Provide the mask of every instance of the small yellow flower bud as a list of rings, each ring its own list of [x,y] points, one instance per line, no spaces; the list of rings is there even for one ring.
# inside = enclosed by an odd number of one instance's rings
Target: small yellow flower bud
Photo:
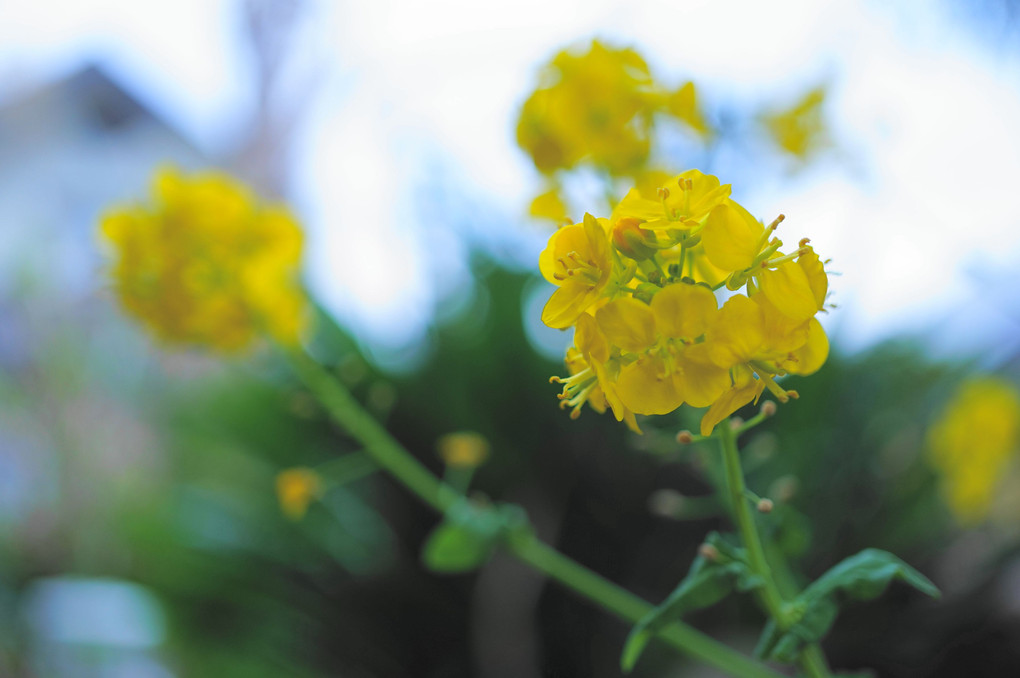
[[[688,430],[681,430],[676,436],[676,442],[682,445],[685,445],[693,443],[694,437],[692,433]]]
[[[299,520],[306,514],[308,507],[312,500],[321,497],[323,490],[322,477],[312,469],[301,467],[297,467],[281,471],[276,478],[276,488],[278,500],[283,513],[292,520]]]
[[[760,410],[761,414],[765,417],[771,417],[775,415],[777,411],[777,406],[775,402],[770,400],[766,400],[762,402]]]
[[[757,510],[761,513],[771,513],[774,507],[774,502],[767,498],[761,498],[757,504]]]
[[[708,561],[714,561],[718,560],[720,553],[716,547],[707,543],[703,543],[699,548],[699,554]]]
[[[730,418],[729,423],[731,429],[735,431],[739,429],[746,422],[740,417],[735,416]]]
[[[618,220],[613,227],[612,236],[613,243],[619,252],[629,258],[639,261],[651,258],[656,252],[654,233],[640,228],[640,221],[632,217],[625,217]]]
[[[448,466],[459,468],[475,468],[484,463],[489,454],[489,442],[481,435],[474,432],[465,431],[446,434],[438,439],[437,446],[439,455]]]

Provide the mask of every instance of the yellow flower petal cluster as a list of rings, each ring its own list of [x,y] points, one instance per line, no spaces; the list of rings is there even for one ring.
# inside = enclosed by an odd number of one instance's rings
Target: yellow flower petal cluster
[[[261,332],[287,344],[296,343],[307,321],[306,299],[297,278],[304,240],[300,226],[284,206],[261,205],[247,188],[224,174],[209,172],[186,177],[169,168],[155,174],[151,203],[115,210],[103,216],[100,231],[114,253],[110,273],[117,296],[127,312],[144,323],[161,340],[174,344],[201,345],[229,353],[247,348]]]
[[[645,60],[633,49],[613,49],[596,40],[584,54],[561,51],[543,69],[540,75],[540,85],[523,104],[517,127],[517,143],[529,154],[539,171],[547,174],[585,163],[615,176],[633,176],[644,168],[650,152],[650,139],[655,113],[673,116],[702,136],[709,132],[708,124],[699,108],[693,83],[688,83],[673,92],[666,92],[655,83]]]
[[[988,376],[973,378],[962,384],[936,423],[928,432],[928,448],[931,464],[941,473],[943,490],[950,507],[962,524],[975,524],[987,517],[1009,466],[1020,447],[1020,394],[1015,386],[1004,380]]]
[[[616,418],[637,431],[635,415],[668,414],[683,404],[708,408],[701,425],[703,436],[742,405],[756,399],[767,389],[783,402],[797,395],[780,387],[775,379],[788,374],[809,375],[822,366],[828,356],[828,340],[815,315],[824,308],[829,286],[824,266],[805,238],[791,254],[781,252],[782,241],[772,236],[783,217],[766,226],[730,197],[730,186],[697,170],[689,170],[653,188],[633,188],[605,220],[586,215],[582,223],[564,226],[552,235],[538,262],[545,278],[558,287],[543,309],[543,322],[555,328],[575,327],[574,344],[566,354],[569,376],[552,378],[564,386],[560,399],[576,418],[584,402],[601,412],[611,408]]]

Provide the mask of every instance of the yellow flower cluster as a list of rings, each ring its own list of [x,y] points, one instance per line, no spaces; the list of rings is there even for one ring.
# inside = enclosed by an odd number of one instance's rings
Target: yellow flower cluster
[[[703,435],[745,403],[758,399],[766,388],[783,403],[797,394],[776,384],[776,378],[788,374],[814,373],[828,357],[828,340],[815,315],[824,308],[829,283],[822,263],[805,238],[791,254],[781,252],[782,242],[772,236],[783,216],[766,226],[730,197],[730,186],[694,169],[666,181],[655,190],[631,189],[607,220],[586,214],[582,223],[564,226],[554,233],[540,257],[540,272],[557,288],[543,310],[542,320],[553,328],[575,327],[574,344],[566,353],[569,377],[552,379],[564,385],[560,399],[576,418],[585,402],[601,413],[610,407],[616,417],[638,431],[635,415],[666,414],[685,404],[708,408],[700,427]],[[720,308],[717,294],[730,294]]]
[[[296,343],[307,321],[306,300],[297,278],[303,244],[303,231],[283,206],[262,206],[248,189],[226,175],[212,172],[185,177],[173,170],[162,170],[154,177],[152,203],[115,210],[102,218],[101,233],[115,252],[111,275],[116,292],[124,308],[166,342],[207,346],[227,353],[245,348],[262,332],[286,344]]]
[[[943,489],[950,507],[963,524],[975,524],[987,516],[996,497],[996,492],[1020,446],[1020,395],[1011,383],[993,377],[978,377],[965,382],[948,404],[940,418],[928,433],[929,458],[936,469],[941,472]]]
[[[618,176],[633,176],[644,168],[650,151],[650,136],[656,112],[671,115],[701,134],[708,133],[708,126],[698,108],[693,83],[688,83],[672,93],[657,86],[644,59],[634,49],[612,49],[595,40],[586,53],[578,55],[565,51],[558,53],[540,74],[540,85],[523,104],[517,128],[517,142],[531,157],[539,171],[547,174],[562,169],[569,169],[583,162]],[[541,206],[532,208],[541,211]]]

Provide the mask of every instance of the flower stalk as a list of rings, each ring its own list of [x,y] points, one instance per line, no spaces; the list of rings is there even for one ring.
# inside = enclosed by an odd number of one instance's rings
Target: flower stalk
[[[364,450],[375,462],[420,499],[440,513],[444,513],[464,498],[462,494],[439,479],[411,455],[369,414],[337,379],[303,352],[291,350],[286,354],[295,373],[326,409],[332,419],[350,435],[364,445]],[[517,531],[503,543],[511,554],[557,582],[629,622],[637,622],[653,609],[652,605],[543,543],[531,531]],[[781,675],[685,624],[675,623],[663,629],[658,636],[661,641],[690,656],[738,678],[781,678]]]
[[[785,608],[785,601],[773,576],[750,504],[746,499],[749,492],[746,486],[736,442],[737,432],[727,421],[717,429],[722,450],[724,471],[731,509],[747,554],[749,568],[762,579],[762,586],[757,590],[760,604],[781,630],[786,630],[791,622]],[[811,644],[803,651],[800,658],[800,666],[809,678],[829,678],[830,674],[824,655],[817,644]]]

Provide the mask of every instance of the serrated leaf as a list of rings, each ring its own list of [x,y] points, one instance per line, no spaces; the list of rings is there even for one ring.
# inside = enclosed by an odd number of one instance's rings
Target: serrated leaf
[[[894,580],[899,580],[932,597],[940,596],[937,587],[922,574],[891,553],[876,549],[866,549],[836,565],[814,582],[787,607],[797,619],[787,630],[781,632],[772,621],[766,626],[755,652],[757,657],[786,662],[796,661],[804,645],[818,641],[826,635],[834,623],[842,603],[847,600],[870,600],[882,594]]]
[[[621,655],[621,668],[626,674],[632,670],[647,645],[660,629],[689,612],[713,605],[734,590],[746,591],[761,585],[761,579],[749,571],[744,550],[725,542],[718,533],[712,533],[706,541],[717,549],[720,557],[710,560],[698,555],[687,575],[665,601],[638,622],[629,635]]]

